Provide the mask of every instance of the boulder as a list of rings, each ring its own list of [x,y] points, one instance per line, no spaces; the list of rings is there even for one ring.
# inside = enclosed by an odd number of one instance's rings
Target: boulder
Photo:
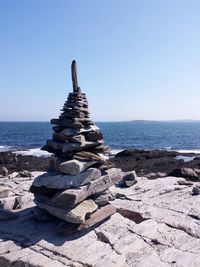
[[[122,186],[129,187],[135,184],[136,183],[138,182],[136,180],[137,176],[135,171],[129,171],[131,172],[126,172],[123,177],[123,179],[121,183]]]

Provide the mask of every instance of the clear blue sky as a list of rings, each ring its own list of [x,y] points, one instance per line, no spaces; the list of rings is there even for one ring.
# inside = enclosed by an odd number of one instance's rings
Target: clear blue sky
[[[76,59],[78,63],[79,84],[82,90],[87,93],[92,120],[101,121],[111,121],[135,119],[200,119],[200,0],[194,0],[69,0],[0,0],[0,94],[1,98],[0,109],[0,120],[32,120],[47,121],[57,116],[71,88],[70,64],[72,59]]]

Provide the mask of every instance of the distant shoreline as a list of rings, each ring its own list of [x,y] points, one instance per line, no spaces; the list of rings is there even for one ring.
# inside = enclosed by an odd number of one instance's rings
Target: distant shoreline
[[[144,123],[142,122],[147,123],[145,122],[150,123],[170,122],[181,123],[191,123],[200,122],[200,120],[185,119],[182,119],[178,120],[131,120],[115,121],[95,121],[95,123],[141,123],[139,122]],[[31,121],[14,121],[10,120],[12,121],[0,121],[0,123],[50,123],[50,120],[44,121],[37,120]]]

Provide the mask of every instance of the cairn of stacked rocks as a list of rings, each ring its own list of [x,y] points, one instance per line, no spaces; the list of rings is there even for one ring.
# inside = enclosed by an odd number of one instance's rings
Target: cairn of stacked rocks
[[[43,149],[54,154],[51,158],[48,171],[34,180],[30,190],[34,193],[36,205],[41,209],[67,222],[62,230],[66,233],[80,230],[84,228],[88,228],[110,217],[117,210],[109,202],[113,197],[108,188],[122,180],[124,175],[120,168],[115,168],[107,163],[105,155],[108,151],[108,147],[104,146],[103,137],[98,128],[89,118],[88,103],[86,96],[81,90],[78,84],[77,77],[76,62],[73,61],[71,66],[73,89],[74,92],[70,93],[58,119],[52,119],[51,124],[55,125],[53,128],[53,138],[47,141]]]

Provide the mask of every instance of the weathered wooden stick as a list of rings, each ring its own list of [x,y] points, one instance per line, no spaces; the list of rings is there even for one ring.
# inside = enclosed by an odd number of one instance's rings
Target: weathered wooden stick
[[[76,93],[78,90],[78,84],[77,73],[77,69],[76,62],[77,61],[73,60],[71,66],[71,73],[72,79],[73,89],[73,93]]]

